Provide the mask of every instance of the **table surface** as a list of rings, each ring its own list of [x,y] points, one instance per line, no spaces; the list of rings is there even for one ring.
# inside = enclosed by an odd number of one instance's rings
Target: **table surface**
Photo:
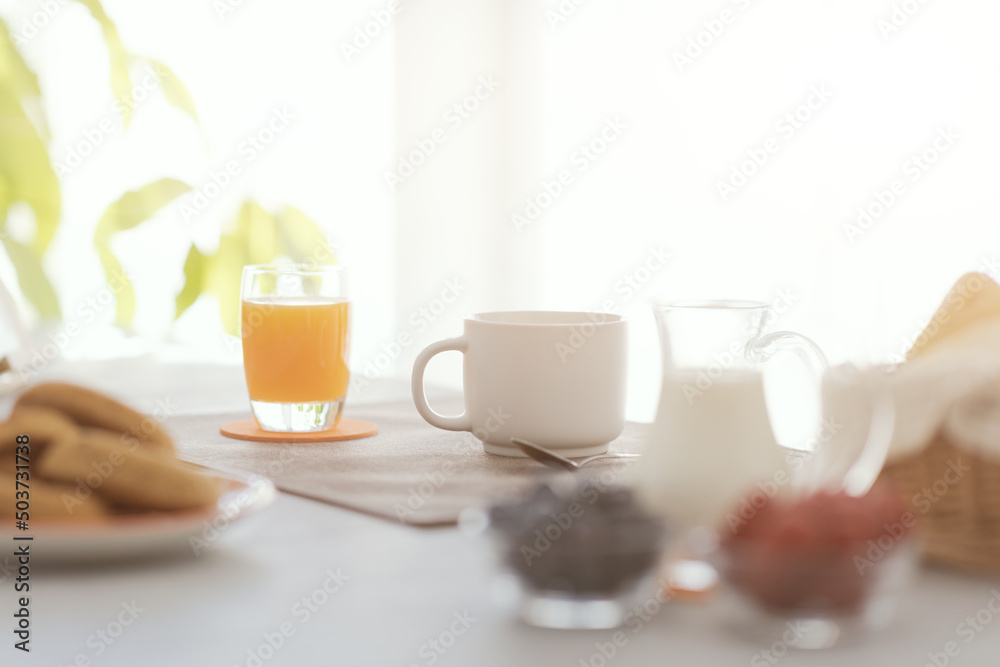
[[[583,665],[805,665],[964,666],[1000,664],[1000,620],[993,622],[1000,581],[923,568],[891,627],[859,645],[822,652],[763,653],[768,647],[736,638],[719,625],[712,603],[678,602],[666,605],[640,625],[627,627],[620,647],[611,643],[614,631],[548,631],[527,627],[516,620],[483,544],[455,529],[414,529],[283,493],[269,510],[229,529],[212,549],[198,558],[92,567],[36,568],[32,573],[33,650],[29,656],[13,649],[10,629],[0,628],[6,638],[1,665],[181,665],[221,667],[344,665],[400,666]],[[52,369],[49,376],[85,382],[119,396],[143,410],[168,400],[176,414],[234,411],[247,405],[240,369],[221,366],[169,364],[140,360],[65,365]],[[0,555],[0,614],[12,628],[13,576]],[[406,383],[388,381],[351,400],[368,402],[397,398],[406,391]]]

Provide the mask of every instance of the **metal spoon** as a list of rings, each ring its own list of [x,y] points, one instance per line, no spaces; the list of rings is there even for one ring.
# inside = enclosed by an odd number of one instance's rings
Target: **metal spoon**
[[[579,461],[574,461],[548,449],[519,438],[511,438],[511,442],[518,446],[521,451],[531,458],[547,466],[559,469],[576,470],[593,461],[601,459],[632,458],[638,458],[640,454],[603,454],[587,457]]]

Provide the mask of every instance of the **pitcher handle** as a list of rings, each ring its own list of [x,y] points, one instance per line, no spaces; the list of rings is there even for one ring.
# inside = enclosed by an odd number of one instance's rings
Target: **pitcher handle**
[[[786,351],[795,353],[806,366],[810,367],[820,378],[830,368],[827,358],[816,343],[804,335],[789,331],[778,331],[763,335],[748,345],[747,356],[752,361],[761,363],[770,360],[777,352]]]
[[[763,363],[769,361],[779,352],[786,351],[794,353],[799,359],[812,373],[816,382],[815,386],[820,389],[824,377],[830,368],[827,358],[816,343],[804,335],[788,331],[778,331],[764,335],[749,343],[746,350],[747,359],[755,363]],[[804,465],[793,473],[793,486],[801,488],[810,486],[813,482],[810,478],[815,467],[807,464],[815,457],[815,452],[805,454]],[[821,410],[823,405],[821,389],[816,397]]]

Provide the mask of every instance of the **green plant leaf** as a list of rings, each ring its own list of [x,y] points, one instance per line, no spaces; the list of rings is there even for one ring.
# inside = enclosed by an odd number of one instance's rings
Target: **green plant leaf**
[[[246,201],[239,210],[232,235],[238,244],[243,245],[246,264],[256,264],[269,262],[275,258],[279,247],[279,240],[276,222],[274,216],[254,201]]]
[[[198,124],[198,117],[193,98],[187,88],[171,69],[161,62],[150,60],[150,62],[156,70],[157,78],[167,100],[172,105],[190,115],[194,121]]]
[[[125,327],[130,324],[134,316],[136,308],[136,299],[134,289],[130,278],[118,260],[109,247],[98,248],[100,260],[109,284],[114,284],[118,286],[114,291],[116,300],[116,311],[115,322],[118,326]]]
[[[201,253],[193,244],[184,265],[185,282],[182,291],[177,297],[176,302],[175,319],[179,318],[197,299],[205,287],[207,268],[209,261],[209,257]]]
[[[150,217],[165,205],[183,193],[190,191],[190,186],[176,179],[164,178],[136,190],[127,192],[117,201],[107,208],[98,223],[95,235],[95,244],[104,245],[112,234],[135,227]]]
[[[284,206],[277,215],[276,221],[284,252],[296,262],[305,262],[317,264],[337,264],[337,258],[330,247],[320,227],[300,210],[290,206]]]
[[[122,43],[116,27],[106,14],[99,0],[77,0],[87,8],[100,25],[109,52],[110,68],[110,83],[113,95],[118,102],[124,126],[127,130],[131,120],[133,103],[133,94],[131,80],[128,67],[129,59],[128,54]]]
[[[0,174],[6,183],[8,203],[23,201],[31,207],[35,215],[36,233],[32,243],[32,249],[38,257],[42,256],[55,233],[60,218],[61,198],[59,184],[50,162],[46,148],[35,127],[26,116],[18,99],[8,87],[0,84]]]
[[[115,233],[132,228],[149,218],[165,205],[181,194],[190,190],[190,186],[174,179],[165,178],[145,186],[137,190],[128,192],[106,209],[97,225],[94,241],[109,284],[116,279],[124,285],[117,295],[116,312],[116,325],[126,326],[131,322],[135,311],[135,296],[131,282],[110,247],[111,238]]]
[[[278,215],[274,216],[254,201],[246,201],[241,206],[233,222],[220,238],[218,249],[213,255],[205,256],[192,246],[185,264],[185,285],[177,300],[177,317],[193,303],[201,292],[210,292],[217,298],[222,322],[227,333],[234,336],[239,335],[240,292],[243,267],[250,264],[268,263],[285,253],[297,261],[322,264],[337,263],[335,258],[318,226],[302,212],[292,207],[284,207]]]
[[[51,284],[44,271],[39,257],[28,247],[19,243],[6,234],[2,234],[2,238],[4,247],[17,273],[19,285],[23,294],[34,306],[42,319],[61,318],[61,313],[57,298]]]
[[[221,236],[218,250],[211,259],[206,286],[218,299],[221,318],[226,332],[232,335],[239,335],[239,315],[242,268],[249,264],[265,263],[274,259],[278,253],[278,236],[274,217],[256,202],[247,201],[242,204],[230,229]]]
[[[0,230],[5,229],[7,215],[10,203],[9,194],[9,189],[2,173],[0,173]]]
[[[25,112],[33,122],[38,130],[43,142],[47,144],[50,138],[47,120],[41,102],[41,93],[36,75],[26,64],[20,54],[6,24],[0,19],[0,85],[7,85],[21,102]]]
[[[6,23],[0,20],[0,78],[8,80],[17,96],[33,96],[37,97],[41,95],[36,75],[26,65],[17,49]]]
[[[206,288],[214,294],[218,300],[221,319],[226,332],[232,335],[239,335],[239,303],[242,272],[244,266],[253,262],[247,261],[246,243],[237,233],[222,235],[217,252],[211,258],[206,278]]]

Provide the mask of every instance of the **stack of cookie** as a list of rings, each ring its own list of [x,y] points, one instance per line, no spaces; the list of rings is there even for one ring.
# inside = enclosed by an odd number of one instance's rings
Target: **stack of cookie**
[[[178,460],[172,441],[155,419],[141,414],[106,396],[86,388],[62,383],[43,383],[30,388],[19,397],[8,421],[0,423],[0,517],[13,517],[19,500],[28,500],[31,519],[88,520],[117,514],[188,510],[215,505],[221,492],[217,480],[198,473]]]

